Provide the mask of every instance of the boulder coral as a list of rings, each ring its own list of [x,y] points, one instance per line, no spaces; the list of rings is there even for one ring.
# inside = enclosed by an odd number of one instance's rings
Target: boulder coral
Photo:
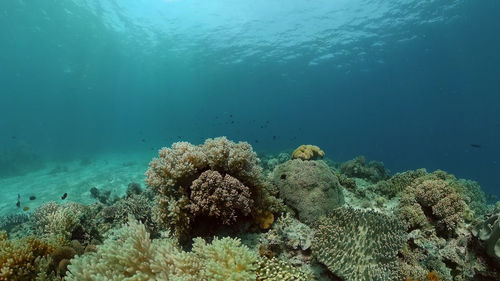
[[[288,206],[297,211],[299,219],[307,224],[311,224],[316,221],[318,217],[325,214],[327,210],[339,207],[344,204],[344,198],[342,188],[337,178],[327,164],[323,160],[309,161],[305,161],[298,159],[294,159],[286,162],[276,167],[273,173],[272,180],[273,184],[279,188],[280,196]]]
[[[312,252],[316,259],[327,267],[331,273],[346,281],[378,281],[399,280],[398,270],[397,255],[406,240],[402,225],[396,218],[371,211],[363,211],[350,208],[338,208],[320,219],[318,228],[312,246]]]
[[[294,150],[291,156],[291,159],[313,160],[323,159],[324,157],[324,151],[319,148],[318,146],[312,145],[302,145],[300,146]]]
[[[273,196],[274,191],[265,182],[262,178],[262,169],[259,165],[259,160],[251,145],[245,142],[235,143],[223,137],[212,139],[207,139],[203,145],[196,146],[186,142],[178,142],[173,144],[171,148],[162,148],[159,152],[158,157],[153,159],[146,174],[146,183],[157,195],[157,203],[154,209],[154,217],[169,228],[174,230],[175,234],[179,237],[188,232],[190,225],[195,222],[197,217],[207,215],[219,219],[220,224],[230,224],[235,222],[238,214],[245,216],[250,215],[254,216],[263,211],[275,212],[282,209],[282,204]]]

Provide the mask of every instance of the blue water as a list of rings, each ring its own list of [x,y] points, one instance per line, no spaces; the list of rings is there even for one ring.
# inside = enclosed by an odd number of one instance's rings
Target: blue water
[[[470,1],[350,0],[252,0],[110,0],[106,1],[90,0],[3,0],[0,4],[0,153],[21,147],[40,156],[43,160],[66,160],[75,157],[113,152],[153,151],[180,139],[200,144],[205,138],[224,135],[233,140],[245,140],[251,143],[256,151],[274,153],[307,143],[316,144],[325,150],[327,157],[339,162],[363,155],[370,159],[382,161],[393,172],[424,167],[429,170],[442,169],[461,177],[477,180],[486,192],[500,194],[499,172],[500,144],[500,2],[496,0]]]

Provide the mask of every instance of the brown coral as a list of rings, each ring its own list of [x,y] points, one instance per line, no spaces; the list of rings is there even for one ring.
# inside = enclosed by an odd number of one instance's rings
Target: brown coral
[[[237,214],[240,213],[245,216],[250,213],[253,202],[251,198],[250,189],[244,185],[237,179],[228,174],[222,176],[218,171],[207,170],[200,175],[191,185],[190,203],[188,206],[194,217],[204,215],[217,218],[224,224],[228,225],[235,222],[237,218]]]
[[[324,151],[321,150],[318,146],[312,145],[301,145],[297,149],[296,148],[292,154],[291,159],[313,160],[323,159],[324,155]]]

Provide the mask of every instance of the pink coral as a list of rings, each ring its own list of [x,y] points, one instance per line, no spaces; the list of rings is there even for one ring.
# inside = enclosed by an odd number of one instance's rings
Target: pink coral
[[[191,193],[190,197],[191,203],[188,207],[194,216],[201,215],[206,215],[220,219],[225,224],[230,224],[236,221],[238,212],[244,215],[250,214],[253,203],[250,190],[247,186],[243,185],[239,180],[227,174],[223,177],[218,171],[208,170],[199,175],[198,179],[194,180],[191,186]]]

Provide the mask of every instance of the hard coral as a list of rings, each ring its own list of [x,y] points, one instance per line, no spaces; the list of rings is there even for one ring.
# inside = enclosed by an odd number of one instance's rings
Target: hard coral
[[[8,240],[6,232],[0,232],[0,281],[9,281],[13,280],[22,281],[28,281],[35,280],[36,276],[42,271],[42,260],[48,258],[60,245],[58,240],[52,239],[41,239],[31,236],[20,239]]]
[[[477,225],[474,231],[475,235],[482,241],[484,242],[487,254],[496,260],[496,262],[500,264],[500,210],[496,210],[483,221]]]
[[[276,258],[266,258],[264,257],[259,259],[259,267],[257,271],[257,281],[308,281],[315,280],[314,276],[309,272],[304,271],[299,267],[295,267],[284,261]]]
[[[318,230],[313,242],[312,252],[318,261],[323,264],[334,274],[346,281],[369,280],[397,280],[397,255],[406,238],[399,221],[391,217],[370,211],[363,211],[346,208],[338,208],[328,215],[320,219]]]
[[[301,145],[297,149],[296,148],[292,154],[291,159],[313,160],[323,159],[324,155],[324,151],[321,150],[318,146],[312,145]]]
[[[367,164],[364,156],[360,156],[356,158],[348,161],[342,164],[341,169],[341,173],[346,175],[349,177],[362,178],[374,183],[389,178],[389,172],[384,167],[383,163],[375,161],[372,161]]]
[[[241,244],[239,240],[230,238],[214,239],[212,243],[207,245],[203,239],[195,239],[192,252],[186,252],[182,251],[176,241],[166,233],[164,237],[160,239],[151,240],[145,226],[131,219],[128,224],[116,231],[98,247],[97,252],[77,257],[72,260],[65,280],[71,281],[116,280],[172,280],[195,281],[203,280],[224,281],[252,281],[256,279],[255,272],[257,268],[257,255]]]
[[[310,224],[316,221],[318,217],[325,214],[327,210],[341,206],[344,202],[344,198],[342,188],[333,172],[325,162],[321,160],[313,161],[303,161],[299,159],[294,159],[286,162],[275,168],[272,177],[273,184],[279,188],[280,196],[284,199],[285,203],[298,212],[299,219],[305,223]]]
[[[211,170],[207,170],[200,175],[197,179],[192,182],[189,208],[194,217],[204,215],[216,218],[228,225],[234,223],[237,219],[238,213],[246,216],[250,214],[253,203],[251,196],[250,189],[244,185],[237,179],[228,174],[222,176],[219,172]]]

